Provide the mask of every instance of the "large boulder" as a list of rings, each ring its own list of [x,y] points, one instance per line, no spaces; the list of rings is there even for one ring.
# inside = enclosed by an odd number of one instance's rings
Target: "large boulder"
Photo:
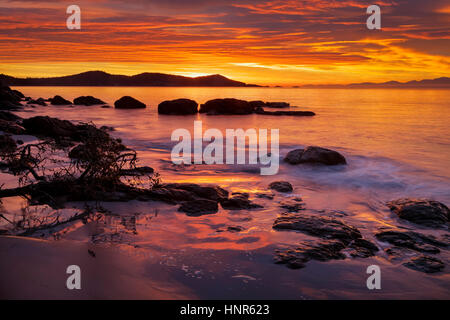
[[[414,223],[431,227],[439,227],[448,224],[450,220],[450,211],[447,206],[440,202],[428,199],[416,199],[406,198],[392,201],[387,204],[390,209],[400,218],[410,221]]]
[[[24,128],[26,129],[27,133],[32,134],[40,135],[53,138],[66,137],[70,137],[77,133],[77,127],[69,121],[65,120],[61,120],[56,118],[52,118],[47,116],[37,116],[28,119],[24,119],[22,123]]]
[[[305,149],[297,149],[289,152],[283,160],[288,163],[293,165],[305,163],[319,164],[328,165],[339,165],[347,163],[345,157],[339,153],[335,151],[328,149],[314,146],[310,146]]]
[[[184,190],[189,192],[195,195],[196,197],[211,200],[218,202],[222,201],[228,198],[229,192],[218,186],[203,186],[195,184],[189,183],[171,183],[169,184],[165,184],[161,187],[168,189]]]
[[[250,114],[254,112],[254,107],[247,101],[229,98],[224,99],[217,99],[211,100],[200,106],[200,113],[205,113],[215,115],[239,115]]]
[[[5,86],[1,86],[0,89],[0,110],[16,110],[20,109],[22,105],[20,101],[22,100],[23,94],[16,90],[11,90],[9,87]]]
[[[25,133],[25,129],[13,121],[8,121],[0,119],[0,131],[4,131],[2,132],[18,135],[23,134]]]
[[[196,114],[198,111],[198,103],[192,100],[188,99],[176,99],[178,100],[165,101],[159,104],[158,109],[158,114],[175,115],[183,115]]]
[[[8,111],[0,111],[0,120],[11,121],[18,121],[22,119],[22,118]]]
[[[146,105],[143,103],[132,97],[128,96],[125,96],[121,98],[114,103],[116,109],[139,109],[146,108]]]
[[[58,95],[57,95],[52,98],[49,99],[50,103],[53,105],[71,105],[73,104],[69,101]]]
[[[74,104],[77,105],[91,106],[94,105],[103,105],[106,103],[101,100],[92,96],[82,96],[74,99]]]
[[[14,139],[10,138],[12,137],[8,135],[0,135],[0,155],[3,154],[7,154],[13,152],[17,149],[17,145]]]

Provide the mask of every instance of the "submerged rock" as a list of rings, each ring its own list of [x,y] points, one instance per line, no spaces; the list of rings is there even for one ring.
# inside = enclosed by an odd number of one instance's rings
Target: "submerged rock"
[[[136,99],[129,96],[125,96],[121,98],[114,103],[116,109],[135,109],[146,108],[146,105]]]
[[[283,181],[276,181],[271,183],[270,182],[269,188],[275,190],[279,192],[285,192],[285,193],[294,191],[292,186],[289,182]]]
[[[414,223],[431,227],[439,227],[449,223],[450,219],[450,209],[445,205],[437,201],[426,199],[415,199],[405,198],[392,201],[387,204],[392,211],[400,218],[410,221]]]
[[[221,205],[224,209],[231,210],[238,210],[247,209],[262,208],[262,206],[251,202],[249,199],[249,195],[247,194],[237,194],[232,197],[227,199],[221,200]]]
[[[216,201],[204,199],[199,199],[201,200],[196,200],[188,201],[184,203],[179,207],[178,211],[187,213],[188,216],[198,216],[206,214],[213,214],[218,212],[218,204]]]
[[[159,104],[158,109],[158,114],[175,115],[183,115],[194,114],[198,113],[198,103],[192,100],[188,99],[176,99],[178,100],[165,101]]]
[[[416,232],[408,231],[403,232],[401,231],[390,230],[388,231],[383,231],[376,234],[375,237],[380,241],[387,242],[394,245],[398,247],[408,248],[416,251],[423,252],[434,253],[438,253],[441,251],[436,247],[446,248],[448,244],[435,238],[434,236],[421,234]]]
[[[347,164],[346,160],[344,156],[337,152],[332,150],[314,146],[310,146],[305,149],[297,149],[289,152],[285,158],[284,161],[294,165],[298,164],[307,163],[319,164],[328,165],[334,165]]]
[[[349,248],[351,248],[350,253],[351,256],[354,257],[365,258],[373,256],[379,251],[379,249],[376,245],[369,241],[365,239],[355,239],[350,243]]]
[[[307,214],[300,214],[288,213],[279,217],[274,221],[273,228],[277,230],[291,230],[300,231],[310,235],[328,239],[337,239],[348,245],[354,240],[363,238],[360,232],[356,227],[347,225],[343,222],[339,220],[323,216],[318,216]]]
[[[58,95],[57,95],[50,99],[49,100],[52,105],[71,105],[73,104],[69,101]]]
[[[191,193],[198,198],[202,198],[215,201],[217,202],[222,201],[228,198],[228,191],[223,189],[218,186],[201,186],[196,184],[184,183],[172,183],[170,184],[166,184],[162,186],[163,188],[170,189],[184,190]]]
[[[211,100],[200,106],[199,112],[202,113],[212,114],[219,115],[239,115],[250,114],[254,112],[254,107],[247,101],[229,98],[224,99],[217,99]]]
[[[422,255],[418,257],[413,257],[410,261],[403,264],[406,267],[420,272],[429,273],[433,273],[440,272],[443,268],[444,270],[445,265],[442,261],[434,257],[427,256],[423,255]]]
[[[313,112],[311,111],[266,111],[259,107],[256,110],[255,108],[255,113],[263,115],[283,116],[313,116],[317,115]]]
[[[75,99],[74,100],[74,104],[77,105],[91,106],[94,105],[102,105],[106,104],[106,103],[99,99],[92,96],[82,96]]]

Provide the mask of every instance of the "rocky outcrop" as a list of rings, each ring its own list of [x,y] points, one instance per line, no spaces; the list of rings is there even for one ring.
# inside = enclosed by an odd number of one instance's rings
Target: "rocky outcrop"
[[[290,103],[282,102],[266,102],[265,105],[266,107],[271,108],[288,108],[290,107]]]
[[[229,192],[217,186],[201,186],[196,184],[184,183],[172,183],[170,184],[165,184],[161,187],[168,189],[184,190],[191,193],[198,198],[202,198],[219,202],[224,200],[228,198]]]
[[[216,201],[204,199],[196,199],[198,200],[193,200],[185,202],[179,207],[178,211],[183,212],[184,212],[189,216],[199,216],[207,214],[213,214],[218,212],[218,204]]]
[[[250,114],[254,112],[254,107],[247,101],[229,98],[224,99],[217,99],[211,100],[200,106],[199,113],[206,113],[212,115],[241,115]]]
[[[392,201],[387,204],[389,207],[399,218],[407,220],[414,223],[431,227],[440,227],[449,224],[450,218],[450,209],[445,205],[437,201],[426,199],[413,199],[407,198],[405,199],[400,199]]]
[[[438,253],[441,251],[437,247],[445,248],[449,246],[445,241],[437,240],[434,236],[421,234],[416,232],[410,231],[404,231],[388,230],[380,232],[375,235],[379,241],[387,242],[397,247],[408,248],[420,252],[434,253]]]
[[[332,165],[342,165],[347,163],[345,157],[339,153],[335,151],[319,147],[311,146],[304,149],[297,149],[292,151],[288,153],[284,159],[284,161],[288,163],[293,165],[307,163],[313,164]]]
[[[224,209],[231,210],[253,209],[258,208],[262,208],[262,206],[251,202],[249,199],[249,195],[248,194],[238,193],[239,194],[235,194],[230,198],[221,200],[221,205]]]
[[[143,103],[132,97],[128,96],[125,96],[121,98],[114,103],[115,108],[120,109],[139,109],[146,108],[146,105]]]
[[[176,99],[178,100],[165,101],[159,104],[158,109],[158,114],[173,115],[185,115],[194,114],[198,113],[198,103],[192,100],[188,99]]]
[[[0,111],[0,120],[11,121],[18,121],[22,119],[22,118],[8,111]]]
[[[269,188],[273,190],[275,190],[279,192],[283,192],[285,193],[294,191],[292,186],[289,182],[283,181],[276,181],[271,183],[270,182]]]
[[[258,114],[262,115],[281,116],[313,116],[317,115],[313,112],[311,111],[266,111],[260,107],[259,107],[255,109],[255,113]]]
[[[58,95],[57,95],[52,98],[49,99],[50,103],[53,105],[72,105],[72,102],[69,101]]]
[[[433,273],[440,272],[443,268],[444,270],[445,265],[442,261],[434,257],[427,256],[423,255],[420,256],[411,258],[411,260],[403,264],[406,267],[420,272],[429,273]]]
[[[9,87],[5,86],[0,86],[0,110],[20,110],[22,106],[21,101],[23,97],[23,94],[16,90],[11,90]]]
[[[75,99],[74,100],[74,105],[82,105],[87,106],[98,105],[102,105],[106,104],[105,102],[99,99],[92,96],[82,96]]]
[[[13,121],[9,121],[3,120],[0,119],[0,131],[4,131],[2,132],[18,135],[23,134],[25,133],[25,129]]]
[[[34,105],[47,106],[47,105],[46,101],[42,98],[39,98],[35,100],[29,100],[27,103],[31,105]]]
[[[0,135],[0,155],[5,154],[7,154],[13,152],[17,149],[17,145],[14,139],[10,138],[12,137],[8,135]]]

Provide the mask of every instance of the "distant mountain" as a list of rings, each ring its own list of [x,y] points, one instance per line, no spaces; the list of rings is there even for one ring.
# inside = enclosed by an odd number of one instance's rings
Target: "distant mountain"
[[[368,82],[362,83],[358,83],[343,85],[305,85],[300,88],[446,88],[450,89],[450,78],[446,77],[443,77],[435,79],[427,80],[423,80],[417,81],[417,80],[406,82],[391,81],[380,83],[374,83]]]
[[[42,78],[17,78],[0,74],[0,82],[5,85],[14,86],[164,86],[187,87],[203,86],[208,87],[244,87],[255,86],[232,80],[220,75],[212,75],[193,78],[175,75],[156,73],[144,73],[132,76],[118,75],[114,75],[100,71],[90,71],[78,74],[60,77]]]

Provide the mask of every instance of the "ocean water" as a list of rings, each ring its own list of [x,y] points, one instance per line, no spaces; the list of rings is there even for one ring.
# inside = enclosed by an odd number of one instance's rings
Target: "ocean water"
[[[125,144],[138,150],[142,165],[153,166],[161,175],[163,182],[185,182],[217,184],[233,192],[248,192],[253,201],[265,207],[259,210],[230,211],[221,209],[217,214],[193,218],[178,212],[176,207],[161,204],[136,202],[104,205],[119,215],[137,214],[141,217],[159,212],[149,225],[144,218],[136,220],[137,234],[124,235],[122,250],[133,256],[140,256],[148,272],[163,269],[174,279],[191,289],[193,298],[274,298],[297,299],[322,298],[450,298],[450,279],[448,271],[430,276],[405,268],[398,262],[392,262],[382,251],[374,258],[337,260],[326,262],[309,262],[304,269],[294,270],[272,263],[273,249],[292,246],[308,237],[300,233],[274,231],[272,223],[282,211],[278,206],[292,197],[301,197],[307,209],[317,213],[335,216],[360,229],[364,237],[375,242],[374,234],[382,227],[405,228],[439,236],[445,232],[422,228],[397,219],[385,206],[387,201],[403,197],[428,197],[450,205],[450,131],[449,126],[450,90],[423,90],[371,89],[363,90],[271,88],[183,88],[87,87],[16,87],[27,96],[48,98],[58,94],[69,100],[82,95],[93,95],[113,106],[114,101],[125,95],[133,96],[147,104],[147,110],[117,110],[113,108],[52,106],[31,108],[17,113],[23,117],[42,115],[115,127],[113,135],[122,138]],[[274,176],[260,176],[258,166],[216,165],[197,165],[177,167],[170,162],[170,152],[175,143],[169,140],[174,129],[185,128],[192,132],[194,120],[202,120],[204,130],[215,127],[225,133],[225,129],[280,129],[280,158],[293,149],[310,145],[322,146],[339,151],[347,158],[348,166],[327,167],[293,166],[280,162],[280,172]],[[235,116],[169,116],[157,114],[157,106],[161,101],[187,97],[201,103],[211,99],[220,98],[290,102],[292,110],[315,111],[316,117],[300,117],[255,115]],[[287,180],[295,187],[292,195],[277,195],[274,200],[256,198],[257,193],[268,193],[267,184],[277,180]],[[383,276],[383,290],[375,294],[366,288],[366,267],[372,264],[381,265]],[[246,230],[240,233],[216,232],[219,226],[240,225]],[[142,257],[145,250],[158,252],[151,262]],[[450,262],[448,252],[443,250],[439,258],[446,263]],[[70,231],[65,238],[84,242],[90,239],[71,238]],[[387,244],[377,243],[382,248]]]

